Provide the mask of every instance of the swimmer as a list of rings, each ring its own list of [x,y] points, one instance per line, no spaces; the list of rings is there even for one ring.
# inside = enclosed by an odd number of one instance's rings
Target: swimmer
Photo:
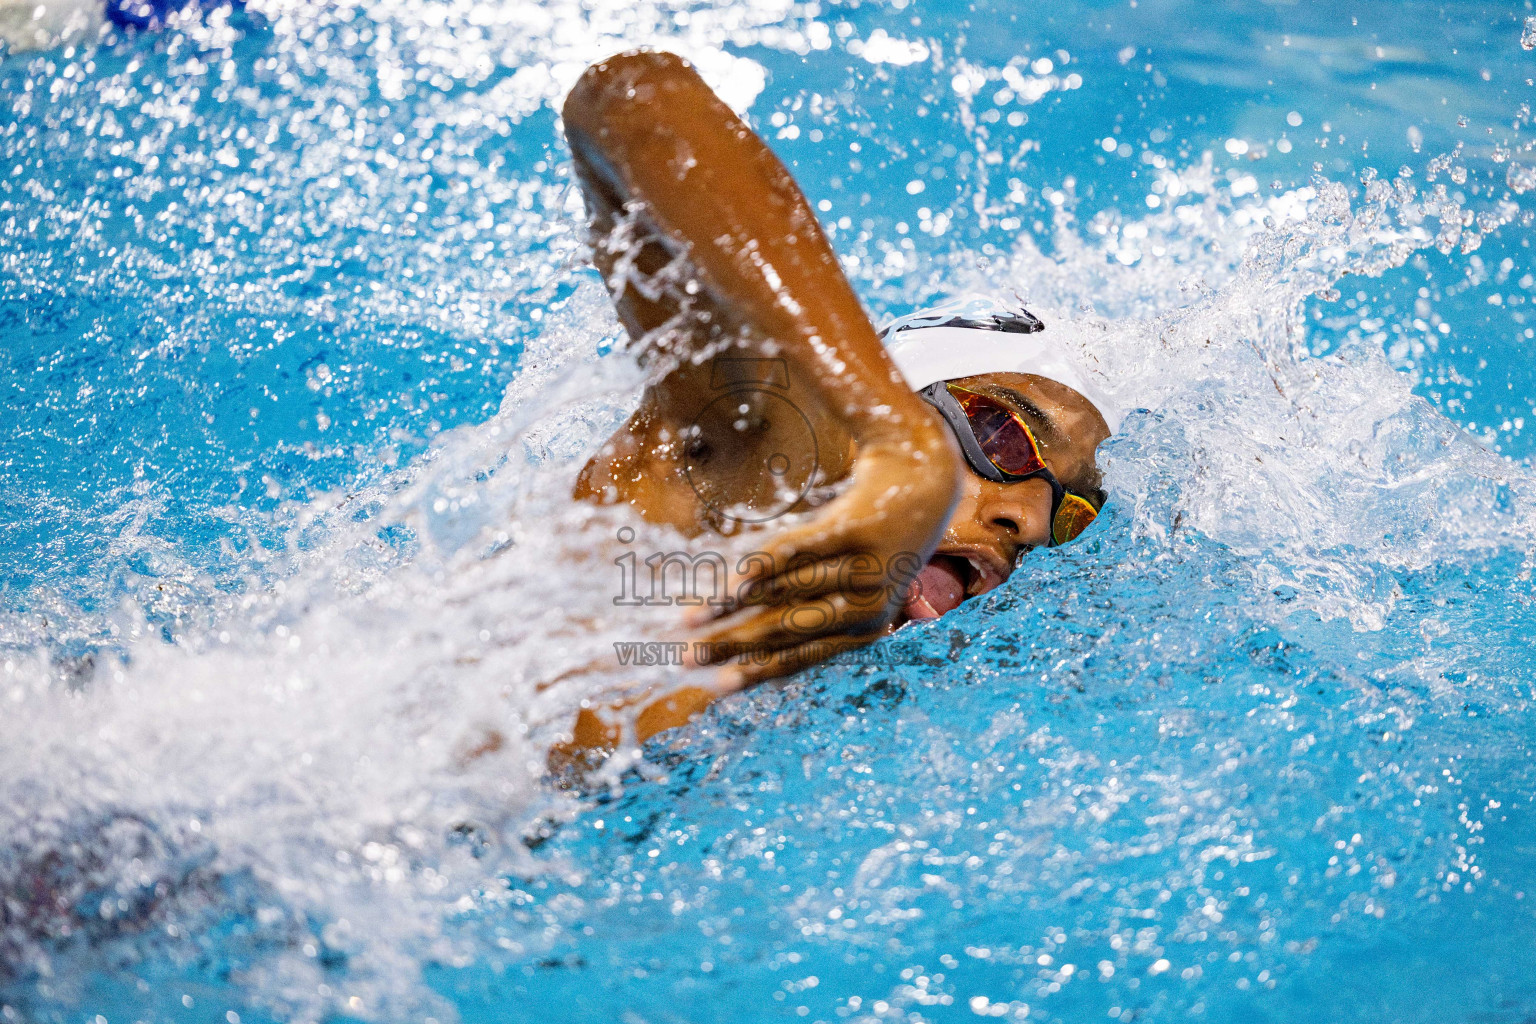
[[[628,505],[641,519],[689,534],[760,532],[756,553],[737,566],[725,602],[707,606],[693,624],[691,657],[716,666],[715,684],[652,694],[602,711],[582,710],[571,741],[552,753],[552,766],[592,760],[621,742],[620,719],[631,718],[636,743],[684,722],[719,696],[874,641],[910,620],[935,618],[1004,582],[1027,550],[1071,540],[1092,522],[1104,500],[1094,452],[1118,424],[1118,412],[1036,318],[1024,311],[965,316],[916,314],[876,333],[807,201],[782,163],[681,58],[664,52],[629,52],[589,67],[565,101],[563,121],[590,219],[594,258],[642,362],[654,371],[637,410],[583,469],[574,489],[577,500]],[[789,513],[804,513],[792,527],[778,522]]]

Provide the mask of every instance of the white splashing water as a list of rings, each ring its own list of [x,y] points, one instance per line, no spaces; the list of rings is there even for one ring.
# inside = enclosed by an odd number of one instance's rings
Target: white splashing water
[[[247,982],[288,1013],[319,1014],[329,1008],[318,950],[344,954],[371,1013],[420,1003],[419,963],[455,954],[436,945],[444,917],[528,866],[520,837],[538,814],[561,814],[565,802],[543,782],[543,753],[582,699],[613,689],[616,679],[561,675],[601,655],[612,641],[654,635],[670,622],[614,607],[614,533],[623,517],[567,502],[575,461],[615,424],[639,378],[623,356],[595,357],[614,327],[604,296],[589,284],[539,336],[545,350],[489,422],[452,433],[389,487],[363,498],[380,506],[360,528],[337,528],[283,580],[228,604],[205,634],[175,648],[153,642],[127,613],[118,622],[126,658],[98,664],[76,693],[57,687],[42,655],[5,661],[0,742],[0,833],[7,837],[0,887],[27,908],[5,931],[7,961],[44,964],[49,944],[72,928],[125,935],[153,927],[194,934],[237,878],[269,944]],[[1405,444],[1433,416],[1379,352],[1351,351],[1322,361],[1303,356],[1299,303],[1346,272],[1371,273],[1435,238],[1418,220],[1435,208],[1403,185],[1376,187],[1352,210],[1343,186],[1330,184],[1239,209],[1213,198],[1117,228],[1169,254],[1128,268],[1111,257],[1117,239],[1082,237],[1063,216],[1051,258],[1028,242],[971,281],[957,267],[948,280],[996,295],[1022,284],[1058,333],[1096,358],[1127,405],[1152,410],[1129,431],[1178,430],[1195,461],[1179,468],[1107,456],[1112,498],[1134,509],[1158,491],[1160,474],[1183,474],[1182,522],[1251,558],[1266,586],[1294,586],[1318,614],[1374,628],[1393,605],[1389,571],[1532,535],[1532,481],[1446,423]],[[413,523],[431,542],[415,560],[377,559],[369,537],[388,521]],[[116,895],[117,908],[81,921],[80,901],[97,888]],[[1451,472],[1467,485],[1451,509],[1432,477]],[[1343,553],[1390,532],[1395,540],[1360,560]],[[1167,530],[1163,517],[1131,513],[1134,531]],[[504,740],[493,753],[469,757],[493,732]],[[1105,312],[1065,314],[1092,301]]]
[[[0,678],[0,891],[12,904],[0,945],[6,963],[53,974],[56,993],[70,986],[58,950],[83,933],[107,947],[197,949],[212,922],[233,909],[253,921],[252,968],[241,977],[256,999],[289,1015],[443,1013],[419,981],[422,963],[475,956],[444,939],[444,921],[504,889],[506,878],[534,870],[522,838],[538,816],[569,814],[573,803],[544,780],[544,752],[583,700],[649,680],[573,673],[621,640],[656,635],[670,619],[614,606],[617,513],[568,503],[574,468],[621,419],[641,378],[623,355],[597,355],[618,331],[606,299],[589,277],[541,329],[496,417],[440,436],[426,456],[338,508],[334,501],[311,507],[311,545],[208,611],[208,626],[174,647],[157,642],[132,608],[113,617],[122,655],[80,666],[68,688],[42,648],[7,655]],[[1291,587],[1317,615],[1372,630],[1394,606],[1392,571],[1495,546],[1531,547],[1536,483],[1434,414],[1376,348],[1357,347],[1320,360],[1307,355],[1303,302],[1350,275],[1372,276],[1427,247],[1468,250],[1516,211],[1494,208],[1477,221],[1441,188],[1368,178],[1360,201],[1333,182],[1242,205],[1214,185],[1207,163],[1177,173],[1184,199],[1140,220],[1107,216],[1082,227],[1062,211],[1050,256],[1028,239],[982,270],[963,252],[914,293],[1022,294],[1064,339],[1092,355],[1125,405],[1147,411],[1127,426],[1130,437],[1177,437],[1166,459],[1128,459],[1107,448],[1108,486],[1139,536],[1194,529],[1249,558],[1266,588]],[[514,5],[493,11],[516,39],[555,38],[552,50],[506,56],[488,31],[477,44],[424,32],[416,45],[446,69],[526,62],[488,101],[511,117],[528,116],[555,101],[585,62],[645,33],[660,9],[641,6],[606,12],[614,20],[568,42],[557,29],[580,19],[563,5]],[[694,25],[692,54],[729,77],[744,67],[717,47],[741,28],[724,20]],[[816,31],[782,28],[784,9],[755,10],[755,39],[786,48],[817,45]],[[379,544],[381,526],[405,524],[420,541],[408,556]],[[1157,505],[1172,477],[1182,486],[1175,523]],[[744,107],[762,86],[761,69],[744,75],[734,102]],[[324,961],[347,958],[347,991],[334,989]],[[682,540],[644,530],[638,544],[680,548]],[[277,22],[310,16],[297,5],[271,12]],[[542,218],[572,218],[572,205],[551,203]]]

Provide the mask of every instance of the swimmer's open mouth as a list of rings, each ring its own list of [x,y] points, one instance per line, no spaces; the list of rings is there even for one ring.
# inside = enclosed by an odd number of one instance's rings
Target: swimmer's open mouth
[[[953,610],[967,597],[982,594],[1001,584],[1008,574],[1007,564],[991,552],[949,551],[936,553],[919,573],[909,589],[902,611],[902,618],[907,621],[933,619]]]

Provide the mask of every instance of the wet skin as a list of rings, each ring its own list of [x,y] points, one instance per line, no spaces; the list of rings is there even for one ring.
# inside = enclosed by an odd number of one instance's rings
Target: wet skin
[[[641,518],[691,534],[758,531],[757,552],[727,589],[738,599],[695,625],[692,639],[771,652],[766,662],[722,664],[714,684],[641,699],[636,740],[685,722],[712,699],[755,681],[796,671],[836,651],[867,644],[907,620],[910,575],[937,553],[957,559],[968,595],[1000,585],[1021,551],[1049,540],[1050,488],[1041,480],[999,485],[966,470],[954,438],[940,417],[909,388],[887,356],[806,200],[783,165],[680,58],[663,52],[623,53],[588,69],[567,99],[562,116],[591,221],[594,256],[637,354],[655,373],[635,413],[584,468],[574,489],[577,499],[629,505]],[[1092,405],[1066,386],[1028,374],[985,374],[965,383],[1017,408],[1032,425],[1048,463],[1067,489],[1091,495],[1099,484],[1092,453],[1109,431]],[[619,726],[584,710],[571,743],[555,750],[555,761],[618,744]],[[807,512],[793,527],[775,523],[779,515]]]

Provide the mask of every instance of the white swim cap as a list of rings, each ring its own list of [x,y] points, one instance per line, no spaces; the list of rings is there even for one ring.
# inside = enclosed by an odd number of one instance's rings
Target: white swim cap
[[[1077,353],[1040,335],[1045,326],[1026,310],[966,316],[948,307],[925,310],[899,319],[881,330],[888,352],[913,391],[937,382],[991,372],[1014,372],[1041,376],[1072,388],[1087,399],[1100,413],[1112,433],[1117,432],[1125,414],[1094,381],[1092,374]]]

